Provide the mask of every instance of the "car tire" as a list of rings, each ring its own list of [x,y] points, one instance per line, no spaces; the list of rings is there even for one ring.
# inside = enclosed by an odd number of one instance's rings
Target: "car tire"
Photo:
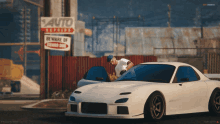
[[[165,109],[165,101],[163,96],[158,92],[154,93],[153,93],[148,99],[145,105],[144,112],[144,117],[146,120],[150,120],[157,121],[161,119],[162,119],[163,115],[164,117]]]
[[[209,112],[212,114],[216,115],[220,115],[220,89],[215,89],[212,94],[209,101]]]

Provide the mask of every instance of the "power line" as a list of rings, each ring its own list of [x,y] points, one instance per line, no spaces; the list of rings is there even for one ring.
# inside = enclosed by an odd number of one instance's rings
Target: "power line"
[[[192,21],[194,21],[192,20],[196,18],[189,18],[178,16],[180,17],[174,16],[171,17],[176,18],[182,18],[186,20]]]
[[[166,21],[165,23],[167,23],[167,21],[165,20],[161,20],[156,22],[150,23],[147,24],[156,24]]]
[[[178,14],[170,12],[174,15],[179,16],[183,17],[182,16],[186,17],[186,15]],[[196,16],[197,15],[193,16],[188,16],[187,14],[187,18],[195,18]]]
[[[180,12],[172,11],[173,14],[183,15],[187,15],[196,16],[196,14],[192,13],[185,13],[185,10],[184,13]]]
[[[149,21],[154,20],[162,19],[166,18],[167,20],[167,17],[163,16],[160,16],[164,18],[151,18],[145,19],[145,21]]]
[[[162,11],[164,12],[154,14],[154,16],[163,15],[165,15],[163,14],[167,11]],[[152,13],[150,14],[142,15],[142,17],[150,17],[148,16],[154,13]]]
[[[170,27],[171,23],[171,16],[170,18],[171,14],[171,7],[168,3],[168,10],[169,8],[168,15],[168,19],[169,17],[168,22],[168,27]]]

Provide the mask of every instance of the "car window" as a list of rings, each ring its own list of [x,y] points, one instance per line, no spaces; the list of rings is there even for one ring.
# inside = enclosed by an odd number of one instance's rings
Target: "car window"
[[[102,81],[107,81],[108,83],[109,79],[107,73],[104,67],[100,66],[94,66],[96,67],[92,67],[88,72],[87,71],[83,78],[87,80]]]
[[[165,83],[169,83],[172,76],[174,72],[175,68],[176,67],[172,65],[160,64],[139,64],[141,65],[136,65],[136,66],[130,69],[126,72],[120,77],[115,81],[139,81],[156,82]]]
[[[197,81],[198,80],[198,76],[192,68],[188,66],[182,66],[178,68],[176,75],[176,79],[178,83],[184,82]]]

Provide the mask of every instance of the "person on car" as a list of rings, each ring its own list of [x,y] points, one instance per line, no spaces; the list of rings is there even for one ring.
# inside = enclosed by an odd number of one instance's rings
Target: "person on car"
[[[118,77],[119,77],[128,70],[133,67],[134,64],[129,60],[124,58],[119,59],[121,60],[116,60],[116,59],[113,55],[109,55],[107,58],[107,62],[109,62],[113,65],[116,65],[115,70],[117,78]]]

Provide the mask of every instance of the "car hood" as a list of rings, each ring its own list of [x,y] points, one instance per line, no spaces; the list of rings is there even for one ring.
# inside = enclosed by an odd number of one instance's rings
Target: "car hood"
[[[131,92],[137,89],[139,87],[143,87],[141,86],[146,85],[157,84],[155,83],[150,82],[134,81],[119,81],[115,82],[110,82],[94,84],[86,85],[75,90],[83,92],[81,94],[77,94],[73,93],[72,96],[74,96],[78,102],[84,101],[85,102],[106,102],[110,103],[115,102],[115,100],[122,98],[126,98],[130,96],[128,95],[119,95],[120,93],[127,92]]]

